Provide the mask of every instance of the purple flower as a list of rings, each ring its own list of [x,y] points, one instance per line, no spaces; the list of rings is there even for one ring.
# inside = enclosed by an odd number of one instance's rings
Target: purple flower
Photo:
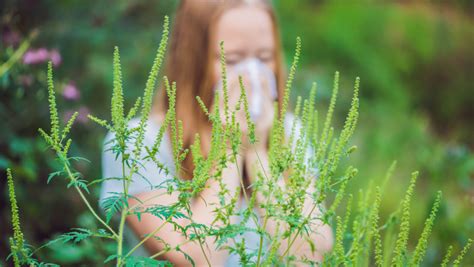
[[[45,48],[41,48],[37,49],[31,49],[26,52],[23,56],[23,63],[29,65],[42,63],[51,60],[54,66],[58,66],[61,62],[61,56],[58,51],[56,49],[49,51]]]
[[[71,101],[78,100],[80,97],[80,92],[77,88],[74,82],[70,82],[64,86],[62,93],[63,97],[67,100],[73,100]]]

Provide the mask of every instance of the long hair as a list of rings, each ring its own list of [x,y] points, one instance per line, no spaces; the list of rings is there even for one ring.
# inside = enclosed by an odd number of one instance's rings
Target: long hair
[[[243,5],[255,5],[265,10],[271,17],[273,24],[273,32],[275,43],[275,53],[276,69],[275,73],[278,91],[278,105],[281,109],[283,97],[283,59],[280,37],[277,25],[276,16],[270,3],[266,0],[208,0],[204,1],[190,0],[182,0],[178,7],[173,26],[165,69],[165,74],[171,82],[177,82],[176,103],[177,120],[183,121],[183,144],[186,149],[192,144],[195,133],[199,133],[203,145],[202,150],[203,155],[207,157],[210,139],[211,124],[194,97],[199,96],[209,109],[213,104],[214,95],[213,88],[216,83],[213,70],[214,49],[218,42],[212,42],[217,22],[221,15],[228,10]],[[165,113],[170,105],[164,89],[158,93],[154,106],[155,112]],[[179,172],[179,176],[184,179],[191,179],[194,168],[190,152],[182,163],[182,168]]]

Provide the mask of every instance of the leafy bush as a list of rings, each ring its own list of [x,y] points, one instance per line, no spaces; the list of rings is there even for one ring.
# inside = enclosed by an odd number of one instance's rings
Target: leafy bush
[[[7,170],[8,183],[14,236],[9,240],[11,249],[10,257],[16,266],[26,264],[43,265],[34,255],[39,249],[59,243],[79,243],[89,239],[102,240],[115,244],[115,250],[103,262],[115,261],[117,266],[168,265],[169,263],[153,259],[171,250],[184,253],[189,262],[194,264],[193,259],[180,250],[180,246],[169,246],[148,258],[134,257],[133,252],[147,240],[151,238],[166,224],[170,224],[190,242],[197,242],[207,260],[204,240],[211,236],[218,248],[239,256],[242,265],[258,266],[303,264],[318,265],[317,261],[294,254],[294,241],[301,236],[314,249],[313,236],[318,234],[315,225],[336,225],[334,249],[325,255],[322,265],[333,266],[345,265],[418,266],[424,258],[432,229],[441,201],[441,192],[439,192],[414,249],[407,246],[410,229],[410,207],[418,174],[414,172],[399,208],[384,223],[380,222],[379,209],[384,191],[396,164],[390,168],[381,184],[361,190],[353,212],[353,195],[346,192],[350,182],[357,175],[357,169],[349,165],[340,176],[338,171],[341,160],[355,151],[357,147],[348,145],[359,117],[359,78],[355,81],[353,97],[344,125],[338,134],[331,125],[339,88],[339,73],[336,73],[329,108],[321,126],[319,122],[318,112],[315,106],[316,88],[314,83],[307,99],[298,98],[294,113],[301,122],[299,129],[294,121],[289,139],[285,137],[284,121],[296,68],[300,58],[301,40],[297,38],[296,51],[286,85],[282,109],[277,109],[270,137],[269,172],[259,171],[250,195],[243,194],[250,205],[244,210],[236,210],[236,204],[240,194],[234,194],[229,202],[225,197],[231,191],[222,180],[222,171],[234,163],[241,144],[242,131],[235,119],[237,110],[244,109],[247,115],[248,138],[252,144],[258,142],[248,110],[246,91],[241,80],[241,97],[236,107],[228,107],[225,64],[222,63],[225,107],[222,111],[216,104],[211,111],[196,97],[212,124],[211,147],[207,157],[202,156],[199,134],[189,150],[183,147],[181,122],[175,119],[176,84],[164,77],[164,83],[170,105],[153,146],[149,147],[143,144],[144,134],[160,67],[165,54],[168,35],[168,18],[166,18],[162,38],[144,90],[144,94],[129,111],[125,112],[119,49],[114,50],[114,84],[110,121],[89,115],[90,119],[114,133],[113,150],[122,161],[123,177],[105,177],[89,181],[72,163],[86,159],[69,155],[72,139],[68,136],[79,113],[75,112],[63,126],[57,107],[54,87],[52,61],[48,66],[48,96],[51,124],[51,130],[39,129],[40,134],[55,154],[60,166],[59,170],[50,174],[48,181],[62,177],[68,182],[67,187],[75,190],[102,229],[74,228],[36,249],[27,244],[21,230],[18,207],[11,170]],[[171,131],[173,157],[178,169],[187,152],[192,154],[195,167],[192,180],[182,180],[175,176],[169,181],[152,187],[166,189],[168,193],[179,193],[178,201],[169,205],[160,205],[144,208],[144,201],[129,207],[128,200],[134,197],[127,193],[133,174],[137,172],[142,162],[150,161],[166,172],[166,167],[158,160],[157,155],[165,130],[169,127]],[[219,199],[215,205],[216,224],[206,225],[193,221],[189,202],[199,194],[210,180],[220,184]],[[124,251],[124,227],[127,216],[140,216],[146,213],[162,218],[164,222],[132,248]],[[88,200],[91,188],[107,179],[121,179],[125,191],[104,200],[105,219]],[[260,238],[258,249],[248,252],[245,242],[228,242],[248,231],[257,232]],[[458,266],[470,247],[471,239],[451,264]],[[268,221],[274,221],[281,230],[277,233],[268,233],[265,226]],[[443,267],[451,262],[453,247],[449,247],[442,263]],[[139,113],[139,127],[128,128],[128,122]],[[263,224],[258,223],[258,214],[253,210],[254,205],[264,211]],[[339,207],[347,198],[345,216],[338,215]],[[257,229],[247,229],[244,224],[249,220],[255,220]],[[246,219],[236,224],[228,218],[235,215],[242,216]],[[191,222],[184,227],[175,221],[184,217]],[[288,244],[284,253],[277,252],[281,244]],[[265,242],[269,242],[269,250],[264,252],[261,245]],[[118,223],[111,220],[115,214],[120,214]],[[215,94],[214,103],[219,103],[219,94]],[[221,111],[227,114],[224,122],[221,118]],[[310,203],[311,210],[304,210],[306,203]],[[315,152],[307,156],[307,148]],[[229,143],[231,154],[227,154]],[[225,62],[223,52],[221,61]]]

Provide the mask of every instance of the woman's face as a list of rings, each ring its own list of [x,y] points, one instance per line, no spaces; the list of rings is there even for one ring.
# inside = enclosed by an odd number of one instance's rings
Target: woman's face
[[[269,14],[261,7],[254,5],[244,5],[231,9],[223,13],[217,22],[214,49],[215,58],[214,63],[214,81],[221,79],[220,64],[220,41],[224,41],[224,47],[227,66],[229,68],[243,60],[254,57],[260,60],[275,72],[276,68],[275,56],[275,46],[272,20]]]

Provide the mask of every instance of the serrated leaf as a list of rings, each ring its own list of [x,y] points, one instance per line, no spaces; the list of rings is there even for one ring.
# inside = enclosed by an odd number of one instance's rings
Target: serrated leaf
[[[121,193],[114,193],[114,195],[109,197],[105,198],[103,202],[102,201],[102,206],[106,212],[106,222],[109,223],[113,215],[119,211],[123,209],[124,206],[128,206],[128,204],[126,200],[124,195]]]
[[[178,219],[182,218],[186,218],[188,217],[184,214],[176,210],[177,209],[176,207],[160,205],[155,205],[155,206],[147,208],[143,213],[148,213],[157,217],[163,220],[167,220],[170,217]]]
[[[77,243],[90,237],[94,235],[93,234],[90,230],[82,228],[73,228],[71,232],[65,233],[54,239],[45,244],[44,246],[49,246],[54,243],[59,242],[66,243],[70,242]]]
[[[177,246],[176,251],[182,253],[184,255],[185,259],[189,261],[192,265],[193,267],[195,266],[195,262],[194,261],[189,254],[188,254],[183,251],[178,247]]]
[[[67,188],[70,188],[72,186],[76,186],[81,189],[87,192],[87,193],[91,193],[90,192],[88,188],[86,182],[88,181],[81,179],[74,179],[76,180],[72,180],[68,183]]]

